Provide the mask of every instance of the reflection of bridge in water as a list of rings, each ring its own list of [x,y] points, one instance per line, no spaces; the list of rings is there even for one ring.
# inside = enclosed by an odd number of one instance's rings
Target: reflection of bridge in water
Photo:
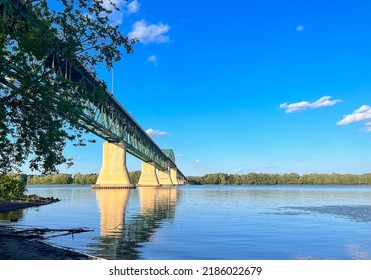
[[[29,60],[39,64],[41,68],[49,69],[51,81],[57,76],[79,85],[85,94],[86,99],[84,112],[79,116],[79,126],[107,141],[103,144],[103,164],[97,181],[93,188],[125,188],[132,187],[126,166],[126,151],[142,161],[142,174],[139,181],[139,186],[177,185],[186,183],[187,179],[176,166],[174,152],[170,149],[161,149],[109,91],[90,69],[76,58],[64,58],[59,48],[63,45],[60,39],[56,33],[54,45],[49,47],[46,57],[37,58],[31,54],[24,54],[25,56],[30,55]],[[39,22],[48,24],[40,14],[35,12],[36,8],[32,5],[33,1],[17,0],[0,0],[0,15],[4,18],[8,17],[12,23],[12,28],[7,29],[5,35],[16,40],[16,28],[18,24],[36,31],[40,26]],[[30,76],[12,63],[12,52],[0,57],[0,83],[15,91],[22,91],[19,77]],[[64,93],[56,91],[60,99],[64,98]],[[59,112],[61,116],[66,117],[63,112]],[[39,83],[36,78],[34,83]]]
[[[173,220],[177,198],[177,189],[174,187],[169,187],[155,188],[149,187],[147,188],[139,188],[138,193],[140,201],[140,213],[130,217],[125,217],[126,210],[130,195],[135,191],[128,189],[116,189],[112,190],[100,189],[96,189],[96,196],[99,206],[101,215],[100,226],[100,241],[97,250],[99,255],[112,259],[140,259],[140,250],[141,244],[148,241],[165,220]]]

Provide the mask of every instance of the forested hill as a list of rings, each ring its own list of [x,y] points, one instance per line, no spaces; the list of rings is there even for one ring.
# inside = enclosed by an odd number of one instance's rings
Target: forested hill
[[[362,175],[348,174],[317,174],[317,173],[301,175],[295,173],[283,174],[252,173],[244,174],[243,175],[237,174],[213,173],[215,174],[207,174],[203,176],[189,176],[187,177],[191,184],[202,185],[371,185],[371,173],[361,174]]]

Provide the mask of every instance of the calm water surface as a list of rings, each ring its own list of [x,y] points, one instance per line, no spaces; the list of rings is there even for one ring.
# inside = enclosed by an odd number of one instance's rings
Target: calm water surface
[[[20,220],[17,225],[58,228],[86,227],[94,231],[68,236],[50,238],[49,242],[108,259],[230,259],[371,259],[371,187],[339,186],[324,187],[274,186],[185,186],[174,188],[139,188],[131,190],[93,190],[88,186],[54,187],[29,187],[29,194],[58,197],[63,201],[54,204],[0,215],[0,224],[7,224],[11,216],[18,216]]]

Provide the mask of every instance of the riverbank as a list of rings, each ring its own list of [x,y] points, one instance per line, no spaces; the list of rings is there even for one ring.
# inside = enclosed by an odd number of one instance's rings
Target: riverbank
[[[9,233],[9,230],[0,225],[0,260],[88,260],[94,258],[83,254],[66,249],[56,247],[38,240],[33,240],[25,239],[21,237],[11,237],[2,235]]]
[[[11,236],[14,231],[11,226],[0,225],[0,260],[85,260],[94,259],[94,257],[86,255],[64,248],[60,248],[42,241],[34,239],[25,238],[21,236]],[[32,207],[36,207],[53,203],[58,202],[60,199],[50,198],[43,198],[31,195],[27,197],[10,201],[0,200],[0,212],[7,212]]]
[[[45,198],[34,195],[30,195],[23,197],[10,200],[0,200],[0,213],[13,211],[32,207],[36,207],[49,204],[58,202],[60,201],[58,198],[50,197]]]

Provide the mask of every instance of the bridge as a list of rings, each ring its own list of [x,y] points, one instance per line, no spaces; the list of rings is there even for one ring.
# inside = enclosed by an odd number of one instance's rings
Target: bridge
[[[187,179],[176,165],[174,153],[171,149],[161,149],[113,95],[87,66],[77,59],[66,59],[55,49],[50,49],[50,55],[43,60],[43,66],[54,69],[56,74],[83,86],[87,96],[84,112],[79,117],[79,126],[105,140],[103,147],[103,155],[102,166],[96,183],[92,188],[129,188],[134,186],[130,181],[126,164],[126,153],[129,153],[142,161],[142,173],[137,186],[148,186],[177,185],[186,183]],[[0,14],[8,14],[10,6],[13,11],[13,15],[17,15],[17,19],[27,22],[29,18],[35,16],[32,10],[27,8],[22,0],[0,0]],[[1,62],[7,65],[6,69],[1,69],[0,82],[4,85],[16,91],[19,89],[17,82],[17,76],[26,74],[21,72],[10,61],[9,57],[0,57]],[[98,98],[97,92],[103,92],[103,98],[101,93]]]

